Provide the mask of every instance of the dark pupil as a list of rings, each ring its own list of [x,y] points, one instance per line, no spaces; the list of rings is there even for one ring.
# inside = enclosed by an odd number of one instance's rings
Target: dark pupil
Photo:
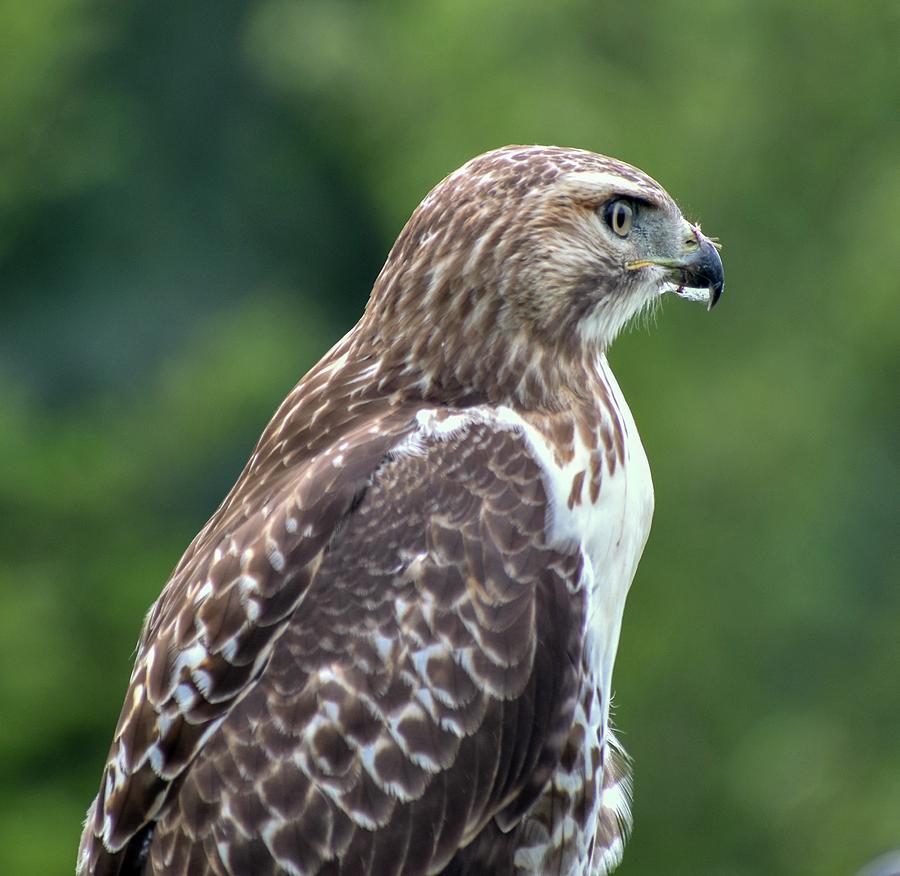
[[[614,224],[617,231],[622,231],[627,223],[627,210],[624,205],[618,204],[614,211]]]

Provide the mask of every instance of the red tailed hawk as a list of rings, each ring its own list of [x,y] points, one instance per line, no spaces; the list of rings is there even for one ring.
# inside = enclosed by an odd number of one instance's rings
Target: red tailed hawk
[[[616,160],[574,149],[514,146],[478,156],[441,182],[416,209],[391,251],[361,320],[299,383],[277,410],[234,488],[191,544],[146,618],[130,683],[97,795],[88,812],[76,866],[79,874],[301,874],[606,874],[619,862],[630,825],[630,767],[609,725],[611,679],[625,598],[648,534],[653,507],[650,471],[635,425],[605,355],[620,328],[668,289],[708,288],[710,306],[723,290],[722,265],[714,244],[683,218],[670,196],[642,171]]]

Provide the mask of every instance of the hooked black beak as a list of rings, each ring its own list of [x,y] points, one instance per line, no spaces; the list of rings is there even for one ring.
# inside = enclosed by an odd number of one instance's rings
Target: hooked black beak
[[[714,244],[707,238],[696,231],[699,248],[690,255],[672,265],[678,283],[682,286],[697,288],[708,288],[710,297],[708,308],[712,309],[719,299],[724,288],[724,271],[722,261]]]
[[[722,262],[718,252],[719,245],[703,235],[697,226],[689,226],[690,235],[683,245],[689,252],[679,258],[663,257],[646,258],[626,263],[625,267],[629,270],[637,270],[651,266],[666,268],[668,280],[677,285],[679,294],[687,287],[708,290],[708,309],[712,309],[721,296],[724,288],[724,272]]]

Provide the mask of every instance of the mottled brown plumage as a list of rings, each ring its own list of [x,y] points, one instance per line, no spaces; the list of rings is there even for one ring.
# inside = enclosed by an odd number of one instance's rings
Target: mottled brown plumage
[[[609,686],[624,598],[649,528],[653,492],[636,429],[603,354],[620,327],[671,282],[722,283],[707,242],[655,182],[629,165],[579,150],[509,146],[477,158],[439,184],[414,213],[392,249],[361,322],[303,378],[277,411],[234,488],[185,553],[144,624],[135,667],[97,797],[88,813],[78,859],[79,874],[319,874],[606,873],[617,863],[629,824],[627,763],[608,727]],[[631,239],[615,233],[604,210],[624,198],[637,214]]]

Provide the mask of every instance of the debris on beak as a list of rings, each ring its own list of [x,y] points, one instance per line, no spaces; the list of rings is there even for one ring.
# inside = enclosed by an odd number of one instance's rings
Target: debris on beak
[[[708,310],[712,308],[713,304],[713,292],[712,287],[704,288],[700,288],[671,285],[663,288],[662,292],[673,292],[685,300],[705,304]]]

